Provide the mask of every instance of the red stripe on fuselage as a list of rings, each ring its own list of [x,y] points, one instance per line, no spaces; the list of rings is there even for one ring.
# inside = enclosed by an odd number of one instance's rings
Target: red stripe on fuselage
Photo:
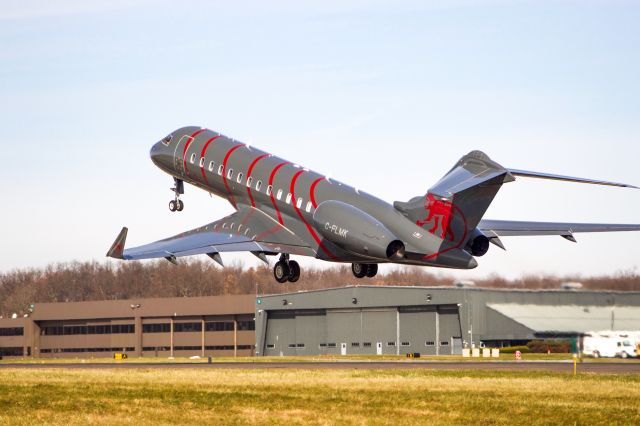
[[[302,213],[298,208],[295,193],[295,184],[298,178],[301,174],[305,172],[304,170],[299,170],[293,177],[291,182],[290,191],[292,195],[292,204],[296,212],[300,218],[307,228],[309,232],[319,246],[330,258],[335,260],[337,258],[323,245],[322,241],[316,233],[312,226],[306,221]]]
[[[219,135],[211,138],[206,142],[201,152],[201,158],[205,158],[206,152],[210,144],[215,140],[221,136]],[[201,167],[201,171],[204,183],[208,186],[209,185],[208,180],[205,173],[205,165],[204,163]]]
[[[278,164],[273,170],[270,175],[269,182],[269,186],[272,186],[275,175],[280,168],[291,163],[286,162],[283,162],[283,163]],[[278,220],[281,225],[284,225],[283,221],[282,216],[277,206],[274,195],[272,190],[270,196],[274,209],[275,209],[278,216]]]
[[[312,203],[314,209],[317,208],[317,204],[315,198],[315,188],[317,184],[321,181],[325,179],[325,177],[321,177],[314,180],[315,181],[311,184],[310,191],[310,199]]]
[[[226,165],[229,158],[231,154],[232,153],[237,149],[246,146],[243,144],[239,144],[230,149],[225,156],[223,162],[223,181],[226,189],[230,197],[230,201],[234,207],[235,209],[236,207],[235,199],[229,188],[227,180],[227,169]]]
[[[253,161],[248,169],[246,179],[247,177],[247,182],[251,175],[253,169],[259,160],[268,156],[270,156],[270,154],[263,154],[254,159]],[[251,203],[252,206],[255,207],[255,203],[251,192],[251,186],[248,186],[247,189],[248,193]]]
[[[189,176],[189,172],[187,168],[187,163],[186,156],[188,148],[195,138],[196,137],[201,133],[207,130],[203,128],[193,133],[190,137],[190,139],[186,141],[185,146],[183,150],[183,169],[185,174]]]

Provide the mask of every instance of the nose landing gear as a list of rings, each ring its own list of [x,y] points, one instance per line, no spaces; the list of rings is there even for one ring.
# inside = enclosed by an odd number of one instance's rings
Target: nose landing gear
[[[357,278],[369,277],[373,277],[377,274],[378,270],[378,264],[372,264],[352,263],[352,271],[353,275]]]
[[[184,205],[183,201],[179,199],[180,195],[184,193],[184,184],[182,180],[174,178],[174,187],[169,189],[174,192],[174,200],[169,201],[169,210],[173,212],[177,211],[181,211],[184,209]]]
[[[278,283],[283,283],[287,281],[291,282],[295,282],[299,280],[300,274],[300,268],[299,264],[295,261],[289,260],[289,254],[281,254],[279,261],[275,264],[274,269],[274,277]]]

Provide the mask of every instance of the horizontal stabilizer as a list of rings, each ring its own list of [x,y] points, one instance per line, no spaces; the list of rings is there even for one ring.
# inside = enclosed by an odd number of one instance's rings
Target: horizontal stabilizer
[[[640,189],[636,186],[628,184],[613,182],[583,178],[559,175],[536,172],[514,169],[508,169],[509,173],[515,176],[544,179],[564,181],[592,184],[611,186]]]

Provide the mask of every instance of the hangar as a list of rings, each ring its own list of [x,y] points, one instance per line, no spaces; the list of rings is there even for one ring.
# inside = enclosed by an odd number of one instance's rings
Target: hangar
[[[606,292],[551,290],[525,290],[437,287],[408,287],[348,286],[339,288],[265,296],[258,298],[256,317],[256,354],[268,356],[280,355],[355,354],[403,354],[415,352],[431,355],[460,354],[464,346],[483,346],[500,347],[525,343],[535,338],[578,337],[587,331],[600,330],[640,330],[640,292]]]
[[[166,298],[35,304],[31,313],[19,318],[0,318],[0,356],[71,357],[76,358],[111,357],[116,351],[144,357],[221,356],[351,354],[403,354],[411,352],[433,355],[459,354],[463,347],[472,345],[498,347],[525,343],[533,338],[578,337],[589,331],[612,330],[640,330],[640,292],[610,292],[547,290],[530,290],[436,287],[347,286],[339,288],[270,295],[242,295]]]

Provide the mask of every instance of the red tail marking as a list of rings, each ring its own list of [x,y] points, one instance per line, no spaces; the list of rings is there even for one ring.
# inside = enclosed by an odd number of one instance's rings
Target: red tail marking
[[[416,224],[421,227],[427,224],[433,220],[433,226],[428,231],[442,239],[449,238],[450,242],[455,240],[453,232],[451,228],[451,221],[453,218],[453,205],[450,201],[436,199],[432,194],[428,194],[426,198],[425,209],[428,213],[427,217],[423,220],[417,220]],[[440,223],[442,230],[438,236],[436,233]]]
[[[291,163],[286,162],[283,162],[283,163],[278,164],[273,170],[270,175],[269,181],[269,185],[272,186],[275,175],[280,168]],[[277,206],[274,195],[273,196],[273,191],[272,191],[270,196],[273,206],[276,211],[278,216],[278,220],[281,225],[284,225],[283,222],[281,213]]]
[[[187,168],[187,163],[186,156],[188,148],[192,142],[198,135],[206,130],[206,129],[203,128],[193,133],[187,141],[186,140],[185,146],[183,150],[183,169],[185,174],[189,176],[189,172]]]
[[[205,157],[206,153],[207,150],[210,144],[215,140],[221,136],[219,135],[211,138],[206,142],[201,152],[201,158]],[[208,186],[209,185],[208,180],[205,173],[205,164],[204,164],[199,168],[201,168],[201,172],[203,179],[203,180],[207,185]]]
[[[304,170],[299,170],[293,177],[291,182],[290,191],[292,195],[292,204],[296,212],[300,218],[307,228],[309,232],[312,236],[321,249],[332,259],[336,260],[337,258],[323,245],[322,241],[316,233],[312,226],[306,221],[303,215],[299,209],[297,205],[297,200],[295,194],[295,184],[298,178],[301,174],[305,172]]]
[[[237,149],[246,145],[242,144],[239,144],[230,149],[225,156],[223,162],[223,182],[228,193],[230,197],[230,201],[234,207],[235,208],[236,208],[236,204],[235,199],[229,188],[227,180],[227,169],[226,165],[229,158],[232,153]]]
[[[310,188],[310,199],[312,203],[314,209],[317,208],[317,204],[315,198],[315,189],[317,184],[321,181],[325,179],[324,177],[320,177],[320,178],[315,179]]]
[[[253,161],[250,165],[247,172],[247,181],[251,176],[251,174],[254,168],[258,161],[268,156],[270,156],[270,154],[263,154],[254,159]],[[255,207],[255,202],[253,198],[251,190],[251,186],[248,186],[247,189],[248,193],[251,203],[252,206]]]

